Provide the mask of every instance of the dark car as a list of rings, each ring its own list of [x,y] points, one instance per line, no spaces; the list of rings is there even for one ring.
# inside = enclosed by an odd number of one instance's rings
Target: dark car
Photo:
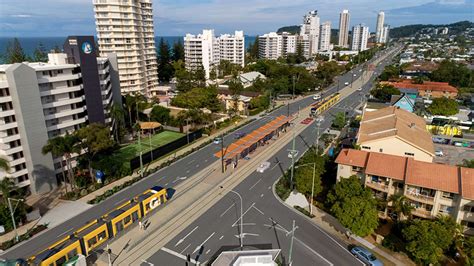
[[[234,138],[237,139],[239,139],[245,136],[247,134],[243,132],[238,132],[234,134]]]

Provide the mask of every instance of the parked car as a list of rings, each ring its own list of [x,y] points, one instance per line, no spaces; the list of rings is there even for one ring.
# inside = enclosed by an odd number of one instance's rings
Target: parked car
[[[221,144],[222,140],[222,138],[220,137],[216,137],[215,139],[214,137],[213,143],[216,144],[216,145]]]
[[[444,156],[444,154],[442,150],[436,150],[435,153],[436,156],[440,157]]]
[[[313,96],[313,100],[317,101],[321,100],[321,95],[320,94],[316,94],[314,95]]]
[[[347,85],[345,86],[349,85],[349,82],[345,82],[344,85]]]
[[[357,257],[357,258],[363,262],[368,265],[375,266],[383,266],[383,263],[379,260],[370,252],[366,249],[362,247],[358,246],[356,246],[351,249],[351,253]]]
[[[356,90],[360,92],[361,90],[362,92],[362,87],[361,87]]]
[[[258,167],[256,171],[260,173],[262,173],[270,167],[271,163],[267,161],[263,162],[262,162]]]
[[[234,134],[234,138],[237,139],[239,139],[245,136],[247,134],[243,132],[238,132]]]

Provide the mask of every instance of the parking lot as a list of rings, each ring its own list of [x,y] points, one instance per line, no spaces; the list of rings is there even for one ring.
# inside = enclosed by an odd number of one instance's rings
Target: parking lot
[[[470,148],[451,146],[453,145],[435,144],[434,143],[435,149],[436,151],[440,150],[443,152],[443,156],[436,156],[434,160],[434,162],[438,163],[442,163],[452,165],[457,165],[462,164],[462,163],[464,159],[469,160],[473,160],[474,158],[474,149]]]

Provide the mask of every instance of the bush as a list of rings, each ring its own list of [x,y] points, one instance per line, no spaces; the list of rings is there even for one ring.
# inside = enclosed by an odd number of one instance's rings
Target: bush
[[[315,215],[310,214],[310,212],[303,208],[299,206],[297,206],[293,207],[307,216],[311,218],[315,217]]]
[[[42,231],[46,229],[47,227],[47,225],[42,224],[34,227],[29,230],[24,234],[19,236],[19,241],[17,242],[15,242],[15,238],[13,238],[4,242],[0,244],[0,249],[5,250],[10,248],[20,242],[28,239]]]
[[[276,192],[276,193],[283,201],[287,199],[291,193],[289,181],[287,176],[285,174],[284,176],[280,178],[280,179],[277,183],[275,188]]]
[[[395,252],[403,252],[405,251],[404,247],[406,244],[404,241],[395,235],[393,234],[389,234],[383,239],[382,244],[385,247]]]

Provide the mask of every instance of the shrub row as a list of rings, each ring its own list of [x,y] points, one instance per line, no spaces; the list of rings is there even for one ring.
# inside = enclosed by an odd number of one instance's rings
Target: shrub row
[[[15,241],[15,237],[11,239],[0,244],[0,249],[5,250],[6,250],[19,243],[23,241],[27,240],[40,232],[46,229],[47,229],[47,225],[42,224],[34,227],[29,230],[24,234],[19,236],[19,241],[17,242]]]

